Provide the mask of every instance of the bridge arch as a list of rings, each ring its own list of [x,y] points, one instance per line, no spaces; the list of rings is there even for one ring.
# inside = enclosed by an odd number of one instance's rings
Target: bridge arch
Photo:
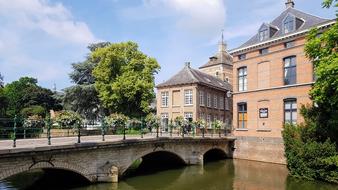
[[[157,167],[161,166],[158,164],[163,164],[163,162],[166,163],[166,166],[174,166],[175,164],[180,165],[187,165],[187,163],[184,158],[180,155],[172,151],[168,150],[157,150],[153,151],[146,151],[139,154],[132,159],[131,160],[120,172],[121,176],[124,176],[127,170],[133,165],[135,161],[139,160],[143,160],[142,161],[140,165],[143,166],[142,164],[147,165],[151,162],[152,167]]]
[[[0,179],[5,179],[18,174],[30,171],[37,169],[52,169],[63,170],[67,171],[72,172],[81,176],[85,179],[90,182],[95,182],[96,180],[96,176],[92,175],[90,175],[88,171],[85,169],[76,165],[60,162],[56,162],[40,161],[42,162],[38,162],[31,165],[27,165],[19,167],[16,167],[3,173],[0,173]]]
[[[222,148],[216,147],[212,147],[214,148],[211,148],[207,150],[203,153],[203,161],[204,163],[212,161],[220,160],[228,158],[229,156],[226,151]]]

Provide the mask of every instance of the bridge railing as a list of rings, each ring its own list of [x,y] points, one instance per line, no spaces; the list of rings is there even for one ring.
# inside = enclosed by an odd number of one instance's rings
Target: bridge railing
[[[212,128],[202,128],[192,125],[185,125],[180,127],[166,126],[160,125],[156,127],[147,126],[143,121],[137,127],[125,126],[121,128],[113,128],[102,121],[99,125],[89,125],[85,123],[74,124],[74,125],[67,127],[61,127],[59,126],[49,118],[43,120],[39,119],[36,120],[32,119],[28,120],[17,117],[14,118],[0,118],[0,141],[12,141],[12,146],[16,148],[18,139],[46,139],[48,146],[52,144],[54,138],[65,137],[75,137],[77,143],[81,143],[81,137],[94,136],[101,141],[106,141],[106,136],[114,136],[118,139],[124,140],[128,138],[138,138],[151,137],[155,138],[164,137],[179,137],[183,138],[188,137],[192,138],[221,137],[227,136],[229,134],[229,130],[227,127],[218,129]]]

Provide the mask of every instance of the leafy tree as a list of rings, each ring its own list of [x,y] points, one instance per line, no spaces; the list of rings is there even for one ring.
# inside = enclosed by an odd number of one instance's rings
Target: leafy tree
[[[154,58],[149,57],[140,51],[137,44],[133,42],[121,43],[111,44],[105,47],[96,49],[92,54],[92,60],[98,63],[93,72],[95,79],[95,86],[99,94],[99,97],[105,107],[108,108],[111,113],[116,112],[125,114],[129,116],[139,116],[144,115],[149,112],[150,108],[149,107],[151,101],[155,96],[154,91],[154,74],[158,72],[160,66]]]
[[[46,113],[46,109],[43,107],[38,105],[35,105],[25,108],[22,109],[21,112],[20,112],[23,117],[28,118],[30,116],[36,116],[45,117]]]
[[[296,126],[290,125],[286,125],[282,133],[283,135],[285,147],[285,153],[287,160],[287,165],[291,175],[311,179],[317,179],[331,182],[338,183],[338,153],[337,149],[338,137],[338,63],[338,24],[336,23],[322,34],[316,29],[311,30],[308,36],[308,41],[305,48],[306,55],[310,58],[314,65],[315,72],[317,79],[310,92],[310,95],[315,105],[302,106],[301,112],[305,120],[304,124]],[[338,0],[324,0],[323,7],[329,7]]]
[[[4,117],[5,115],[6,110],[8,105],[8,102],[6,97],[3,91],[4,84],[3,79],[3,77],[0,72],[0,106],[1,104],[0,109],[0,117]]]
[[[63,98],[63,103],[66,109],[72,110],[80,114],[87,119],[91,120],[95,120],[99,114],[103,111],[98,95],[94,85],[95,79],[92,74],[93,70],[98,63],[92,61],[89,56],[85,61],[77,63],[73,63],[72,66],[73,70],[70,74],[71,81],[76,85],[69,87],[64,90],[65,94]],[[105,42],[99,43],[89,45],[88,48],[91,51],[95,51],[96,49],[104,47],[110,44],[109,42]]]
[[[32,78],[28,77],[23,77],[18,80],[8,84],[4,87],[3,92],[8,102],[7,115],[12,117],[17,114],[20,114],[20,112],[23,108],[28,107],[35,105],[39,105],[43,107],[43,108],[47,110],[52,109],[60,109],[60,105],[53,97],[53,92],[48,89],[43,88],[37,85],[37,79]]]

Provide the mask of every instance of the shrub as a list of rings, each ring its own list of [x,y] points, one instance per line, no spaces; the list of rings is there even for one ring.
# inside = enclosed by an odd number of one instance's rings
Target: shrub
[[[64,110],[57,113],[56,114],[55,120],[59,125],[60,127],[64,128],[68,128],[68,129],[76,127],[80,127],[81,125],[82,120],[83,120],[80,115],[75,112],[71,111]]]
[[[36,115],[38,116],[45,117],[46,113],[46,109],[44,107],[37,105],[33,105],[35,106],[29,106],[31,107],[24,108],[20,111],[21,115],[25,118],[28,118],[30,116]]]
[[[311,127],[290,125],[286,125],[283,132],[282,132],[284,140],[285,150],[285,154],[287,161],[287,166],[290,171],[290,174],[297,177],[301,177],[306,178],[312,180],[317,179],[326,181],[331,182],[338,183],[338,155],[336,149],[336,145],[328,139],[324,142],[318,142],[310,138],[305,138],[311,135],[313,129]]]

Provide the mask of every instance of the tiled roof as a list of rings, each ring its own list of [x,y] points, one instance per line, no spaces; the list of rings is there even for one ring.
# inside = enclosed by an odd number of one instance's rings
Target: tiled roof
[[[184,68],[168,80],[156,86],[158,88],[172,86],[190,84],[199,84],[209,86],[213,88],[217,88],[217,89],[226,91],[227,90],[232,90],[232,89],[231,85],[227,82],[223,81],[222,80],[211,75],[207,74],[195,69],[193,69],[189,66],[185,66]]]
[[[232,51],[232,52],[238,49],[257,44],[266,41],[276,38],[280,37],[308,29],[320,24],[331,21],[332,20],[322,18],[309,14],[303,12],[294,8],[290,7],[289,7],[270,23],[268,25],[272,26],[278,30],[272,37],[267,39],[263,41],[259,41],[258,30],[257,31],[256,35],[240,46]],[[283,21],[286,17],[289,13],[290,14],[303,21],[305,22],[296,30],[292,32],[285,34],[283,32]]]
[[[226,51],[219,51],[215,56],[209,58],[211,59],[207,62],[207,63],[200,67],[199,67],[200,69],[203,68],[207,67],[221,64],[225,64],[232,65],[232,56]]]

